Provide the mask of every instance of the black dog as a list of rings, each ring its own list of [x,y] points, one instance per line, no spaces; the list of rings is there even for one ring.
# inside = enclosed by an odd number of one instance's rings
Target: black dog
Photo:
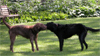
[[[81,24],[68,24],[64,25],[60,24],[56,24],[52,22],[50,22],[46,24],[48,30],[49,30],[55,33],[58,37],[60,45],[60,51],[64,50],[63,49],[63,45],[64,39],[70,38],[71,36],[77,34],[79,37],[80,42],[81,46],[81,50],[85,49],[84,48],[83,44],[85,44],[87,50],[88,46],[89,45],[85,42],[85,38],[87,34],[88,29],[89,30],[93,32],[95,32],[100,31],[100,29],[93,29],[85,26]]]

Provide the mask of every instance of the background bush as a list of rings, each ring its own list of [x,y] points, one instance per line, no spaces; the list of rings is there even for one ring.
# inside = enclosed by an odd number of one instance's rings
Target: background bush
[[[99,3],[100,1],[97,2],[96,0],[83,0],[85,1],[77,0],[79,1],[75,0],[70,1],[68,0],[56,0],[52,2],[46,1],[45,3],[41,4],[41,2],[37,1],[30,1],[16,2],[6,2],[6,3],[9,8],[9,9],[13,10],[17,9],[18,11],[18,15],[19,13],[21,17],[19,18],[21,19],[16,18],[13,20],[17,21],[14,23],[25,22],[41,21],[42,19],[42,21],[49,20],[60,20],[76,17],[92,17],[96,16],[94,17],[100,16],[100,5]],[[11,18],[8,22],[12,21],[13,23],[13,21]]]

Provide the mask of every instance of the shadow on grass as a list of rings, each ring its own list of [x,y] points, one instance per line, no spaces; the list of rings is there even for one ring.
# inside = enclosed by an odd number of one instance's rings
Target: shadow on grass
[[[75,48],[72,46],[72,47],[66,47],[66,50],[63,51],[61,52],[58,50],[58,48],[56,48],[58,46],[52,45],[52,46],[50,45],[50,46],[47,46],[47,48],[45,50],[40,50],[40,51],[32,52],[32,51],[23,51],[23,52],[20,51],[20,52],[14,52],[14,53],[8,51],[4,51],[4,50],[1,51],[2,53],[1,54],[2,56],[7,56],[8,54],[9,56],[34,56],[35,55],[35,56],[45,56],[46,55],[47,56],[51,55],[51,56],[65,56],[66,55],[66,56],[73,56],[74,55],[74,56],[84,56],[85,55],[85,56],[94,56],[94,55],[97,55],[98,56],[99,55],[99,52],[97,50],[99,50],[97,48],[91,49],[91,50],[89,49],[89,50],[80,51],[79,49],[72,50],[72,48]],[[52,47],[52,46],[54,46]],[[53,48],[54,47],[54,48]],[[52,49],[51,49],[52,48]]]

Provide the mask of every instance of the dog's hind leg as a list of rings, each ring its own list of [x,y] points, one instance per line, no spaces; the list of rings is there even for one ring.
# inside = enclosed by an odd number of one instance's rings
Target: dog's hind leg
[[[10,34],[10,39],[11,43],[10,47],[10,51],[14,52],[13,49],[13,47],[16,35],[14,34]]]
[[[82,37],[79,37],[79,39],[81,46],[81,50],[82,52],[84,48],[83,43]]]
[[[84,33],[83,33],[79,35],[79,39],[81,46],[81,50],[82,52],[84,48],[83,43],[84,37]]]
[[[81,50],[82,52],[84,48],[83,43],[85,44],[87,50],[88,47],[87,42],[86,44],[85,39],[87,32],[84,32],[80,34],[79,37],[80,42],[81,46]]]
[[[34,40],[35,40],[35,43],[37,51],[39,51],[38,44],[37,45],[37,40],[38,34],[37,34]]]
[[[85,38],[83,41],[84,45],[85,43],[86,49],[88,49],[88,45],[85,41]]]
[[[86,32],[84,33],[83,34],[83,38],[84,36],[83,42],[85,45],[86,49],[88,49],[88,45],[85,40],[85,38],[87,34],[87,32]]]

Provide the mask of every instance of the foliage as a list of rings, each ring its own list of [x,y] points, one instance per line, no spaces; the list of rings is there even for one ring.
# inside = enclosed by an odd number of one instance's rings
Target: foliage
[[[69,14],[73,17],[91,17],[96,16],[98,15],[94,15],[96,11],[95,10],[95,9],[87,7],[83,6],[85,7],[77,7],[73,9],[72,10]]]
[[[97,14],[100,16],[100,6],[97,6],[96,9]]]
[[[61,20],[68,19],[68,14],[65,14],[61,12],[59,13],[55,12],[51,13],[49,12],[41,11],[38,13],[34,13],[34,14],[30,16],[24,15],[21,16],[19,20],[18,18],[12,19],[11,18],[9,19],[8,17],[7,21],[11,23],[19,23],[30,22],[37,21],[41,21],[54,20]]]
[[[8,7],[12,10],[18,9],[16,10],[18,10],[18,14],[20,14],[21,18],[19,20],[15,19],[16,21],[17,24],[19,22],[17,21],[24,22],[30,22],[35,21],[39,21],[43,20],[41,21],[50,20],[55,20],[66,19],[76,17],[95,17],[100,16],[100,7],[97,5],[95,0],[87,0],[81,1],[73,0],[75,1],[71,0],[69,1],[67,0],[56,0],[52,2],[52,3],[48,1],[43,4],[40,3],[42,2],[34,1],[30,1],[16,2],[6,2]]]

